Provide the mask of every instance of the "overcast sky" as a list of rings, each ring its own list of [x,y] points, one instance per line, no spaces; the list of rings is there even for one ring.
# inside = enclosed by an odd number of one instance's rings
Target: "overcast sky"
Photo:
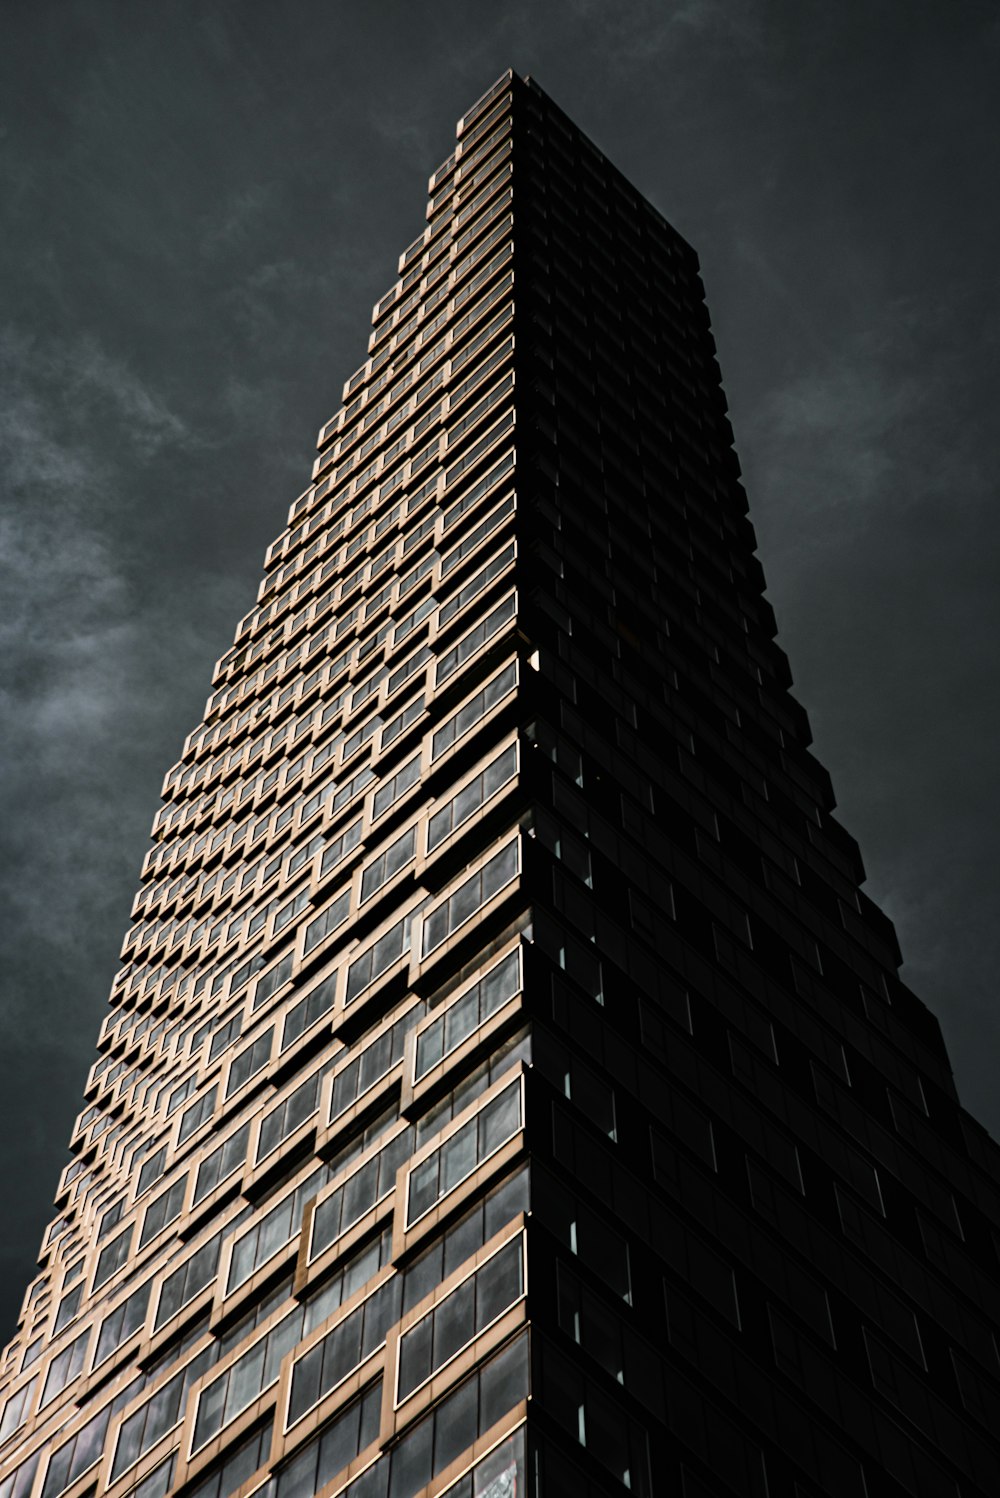
[[[168,0],[4,0],[0,79],[0,406],[3,742],[0,819],[3,992],[0,1014],[0,1338],[12,1324],[38,1249],[125,929],[163,774],[202,715],[212,667],[255,597],[265,547],[308,480],[316,431],[365,355],[371,303],[393,282],[397,256],[422,228],[427,175],[452,149],[455,120],[508,65],[533,76],[698,249],[770,597],[820,758],[832,773],[841,819],[862,845],[870,893],[898,924],[907,980],[940,1016],[964,1103],[999,1137],[998,728],[1000,377],[998,358],[1000,11],[988,0],[364,0]]]

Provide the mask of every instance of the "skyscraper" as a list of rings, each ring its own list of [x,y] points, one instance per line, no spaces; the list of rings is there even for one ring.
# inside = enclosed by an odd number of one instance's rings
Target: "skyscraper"
[[[206,715],[168,777],[98,1051],[22,1322],[2,1361],[0,1498],[142,1494],[499,1498],[514,1494],[926,1496],[998,1491],[1000,1156],[958,1104],[936,1021],[899,980],[892,927],[859,889],[864,874],[794,700],[756,559],[693,251],[534,85],[506,74],[460,122],[456,152],[431,177],[428,221],[375,310],[368,356],[321,435],[312,479],[268,553],[259,597],[217,668]]]

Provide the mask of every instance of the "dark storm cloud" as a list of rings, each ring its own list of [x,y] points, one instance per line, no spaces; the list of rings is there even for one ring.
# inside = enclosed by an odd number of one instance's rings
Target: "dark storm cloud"
[[[200,715],[214,662],[254,597],[264,549],[308,479],[314,435],[365,352],[369,312],[422,223],[424,178],[451,149],[453,121],[508,64],[533,75],[698,248],[772,602],[817,744],[870,871],[869,890],[897,921],[910,980],[942,1017],[965,1102],[1000,1133],[993,1077],[1000,1039],[996,1000],[997,638],[1000,633],[996,304],[998,28],[993,5],[800,0],[559,0],[498,4],[229,0],[147,7],[101,0],[8,0],[0,72],[0,285],[0,455],[4,751],[0,779],[4,971],[0,1156],[6,1225],[0,1321],[12,1322],[37,1249],[116,960],[162,775]]]

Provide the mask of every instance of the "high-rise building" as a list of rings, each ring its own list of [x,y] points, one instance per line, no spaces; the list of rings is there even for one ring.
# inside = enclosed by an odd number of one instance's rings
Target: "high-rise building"
[[[124,1497],[261,1498],[666,1494],[695,1498],[946,1498],[999,1492],[1000,1155],[958,1104],[936,1021],[898,979],[894,931],[860,888],[864,873],[794,699],[757,562],[694,252],[535,86],[506,74],[460,122],[456,152],[431,177],[427,227],[401,256],[398,279],[376,306],[368,355],[321,434],[313,478],[269,552],[258,599],[217,668],[206,715],[170,772],[66,1170],[0,1385],[0,1498]]]

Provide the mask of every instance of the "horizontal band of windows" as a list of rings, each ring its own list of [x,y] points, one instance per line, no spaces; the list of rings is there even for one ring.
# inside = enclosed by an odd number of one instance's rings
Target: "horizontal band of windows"
[[[464,1264],[512,1222],[519,1213],[528,1213],[530,1209],[530,1182],[528,1165],[523,1165],[480,1199],[442,1234],[434,1237],[430,1245],[405,1269],[403,1313],[409,1312],[429,1297]]]
[[[470,920],[503,889],[517,878],[520,871],[520,839],[515,838],[493,856],[475,873],[469,877],[425,916],[422,931],[421,957],[427,958]]]
[[[345,996],[345,1007],[355,1002],[367,989],[371,987],[410,950],[411,930],[414,917],[418,912],[413,910],[405,915],[361,954],[348,968]]]
[[[222,1374],[203,1388],[198,1399],[191,1445],[192,1456],[218,1435],[225,1425],[234,1420],[277,1380],[282,1359],[294,1348],[301,1337],[304,1312],[302,1307],[297,1305]]]
[[[285,1314],[264,1336],[231,1363],[221,1375],[202,1389],[195,1418],[192,1452],[200,1450],[276,1382],[283,1358],[339,1308],[340,1304],[388,1264],[391,1252],[391,1233],[386,1233],[353,1256],[319,1293]],[[265,1316],[257,1315],[257,1324],[269,1317],[276,1304],[287,1303],[287,1284],[260,1308]],[[392,1320],[398,1315],[398,1289],[395,1293],[396,1307],[390,1304],[385,1310],[393,1310]],[[224,1356],[230,1349],[222,1342],[219,1352]],[[370,1307],[374,1298],[370,1296],[363,1306]],[[388,1284],[399,1285],[396,1275]],[[242,1323],[243,1335],[251,1328]],[[365,1330],[374,1331],[374,1324]]]
[[[520,1131],[523,1125],[523,1077],[511,1082],[433,1152],[412,1168],[407,1182],[406,1227],[410,1228]]]
[[[406,1036],[424,1017],[427,1006],[421,1001],[414,1004],[397,1020],[362,1047],[359,1041],[355,1055],[334,1075],[329,1118],[328,1122],[332,1123],[356,1103],[366,1093],[379,1082],[403,1059]]]
[[[510,1036],[491,1049],[489,1054],[470,1071],[462,1068],[459,1081],[416,1120],[416,1152],[420,1152],[428,1141],[441,1134],[454,1119],[467,1110],[476,1099],[480,1098],[510,1073],[519,1068],[519,1062],[529,1067],[532,1062],[532,1042],[530,1030],[523,1026],[518,1032]]]
[[[516,421],[515,411],[512,406],[504,415],[452,464],[445,470],[445,489],[449,488],[514,426]],[[496,396],[498,400],[509,391],[502,386]],[[485,409],[487,397],[481,404]]]
[[[385,1233],[374,1243],[367,1245],[315,1296],[285,1314],[269,1331],[201,1391],[194,1426],[192,1452],[200,1450],[277,1381],[282,1359],[338,1308],[340,1304],[388,1263],[391,1250],[391,1234]],[[377,1292],[363,1303],[366,1337],[375,1331]],[[394,1275],[386,1288],[393,1287],[394,1298],[381,1306],[382,1319],[391,1312],[390,1321],[398,1315],[398,1277]],[[287,1287],[274,1299],[287,1303]]]
[[[217,1356],[218,1344],[213,1341],[168,1381],[147,1401],[123,1422],[119,1430],[109,1480],[115,1482],[182,1419],[189,1391],[197,1380],[211,1367]]]
[[[515,564],[517,553],[516,543],[512,541],[479,569],[468,582],[439,609],[436,624],[437,629],[441,630],[459,613],[493,582]]]
[[[395,1273],[292,1365],[286,1429],[291,1428],[353,1372],[384,1343],[389,1329],[398,1319],[401,1301],[402,1276]]]
[[[524,1234],[520,1231],[516,1237],[492,1254],[401,1336],[398,1354],[396,1404],[400,1404],[439,1371],[519,1300],[525,1291]]]
[[[493,609],[475,628],[470,631],[437,661],[435,681],[437,686],[441,686],[508,624],[517,615],[517,593],[512,593]]]
[[[516,778],[518,771],[518,748],[516,742],[509,745],[444,804],[427,822],[426,850],[429,854],[479,812],[497,792]]]
[[[313,1261],[394,1189],[397,1169],[408,1160],[412,1151],[414,1134],[412,1127],[407,1127],[361,1165],[326,1197],[318,1203],[313,1218],[309,1250],[309,1262]]]
[[[516,450],[511,447],[467,492],[457,499],[443,512],[442,535],[466,515],[477,505],[514,469],[516,462]],[[466,538],[461,545],[448,552],[442,560],[442,577],[446,576],[507,514],[513,511],[515,499],[511,496],[508,509],[500,516],[487,517],[494,523],[481,531],[476,531]]]
[[[418,1032],[415,1049],[414,1082],[418,1081],[468,1039],[478,1028],[522,989],[521,952],[518,946],[470,986],[456,996]]]
[[[74,1434],[51,1453],[41,1488],[41,1498],[56,1498],[94,1466],[101,1459],[108,1428],[112,1417],[119,1413],[141,1383],[141,1377],[127,1386],[121,1393],[84,1423]],[[31,1491],[38,1460],[43,1452],[39,1452],[16,1470],[11,1483],[11,1494],[15,1492],[15,1483],[20,1484],[20,1493],[26,1498]]]
[[[505,666],[459,708],[433,735],[431,746],[431,762],[438,759],[471,732],[496,706],[514,693],[518,684],[518,662],[514,659]]]
[[[300,1498],[323,1491],[359,1454],[375,1444],[379,1437],[381,1402],[381,1383],[380,1379],[360,1397],[352,1402],[317,1433],[267,1485],[268,1498]],[[358,1487],[358,1498],[363,1490]]]
[[[318,1193],[331,1177],[329,1167],[323,1166],[313,1172],[301,1183],[268,1211],[244,1234],[235,1242],[227,1276],[226,1293],[231,1293],[249,1280],[254,1273],[288,1245],[300,1229],[303,1210],[307,1200]]]
[[[423,1491],[433,1479],[473,1447],[479,1439],[528,1396],[529,1359],[526,1333],[508,1343],[406,1432],[397,1445],[376,1460],[338,1494],[338,1498],[399,1498]],[[527,1480],[523,1428],[475,1462],[470,1471],[442,1498],[467,1498],[473,1487],[484,1498],[521,1491]],[[281,1474],[272,1498],[296,1498],[303,1490],[283,1487]]]

